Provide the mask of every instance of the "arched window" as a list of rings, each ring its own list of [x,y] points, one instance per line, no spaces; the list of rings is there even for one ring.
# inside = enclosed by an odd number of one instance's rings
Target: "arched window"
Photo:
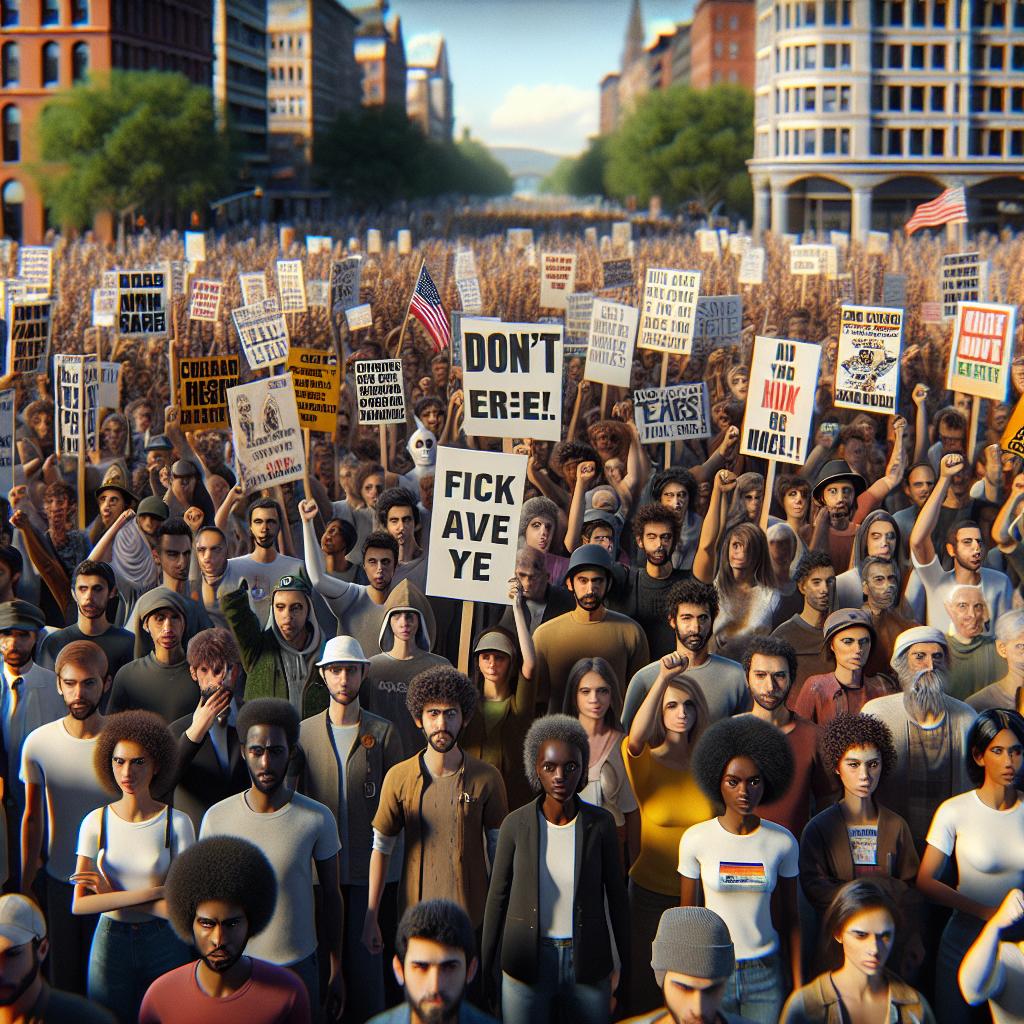
[[[46,26],[55,25],[59,24],[60,18],[60,5],[59,0],[43,0],[41,12],[41,25]]]
[[[0,24],[4,27],[9,27],[18,26],[20,19],[20,0],[0,0]]]
[[[47,42],[42,49],[42,85],[47,86],[55,86],[59,84],[59,51],[58,44],[54,42]]]
[[[20,80],[20,54],[19,45],[15,42],[8,42],[3,45],[0,60],[2,64],[2,86],[10,86],[17,85]]]
[[[90,56],[88,43],[80,42],[74,45],[72,52],[72,73],[73,81],[78,82],[84,81],[88,73]]]
[[[3,108],[2,121],[2,146],[4,162],[18,162],[20,158],[20,137],[21,119],[19,109],[13,105],[9,105]]]
[[[88,0],[72,0],[71,11],[72,9],[72,23],[78,25],[87,24],[89,20],[89,5]]]
[[[0,193],[0,216],[2,216],[2,227],[0,227],[0,235],[8,237],[20,242],[22,235],[22,211],[25,195],[23,186],[19,181],[11,180],[5,183]]]

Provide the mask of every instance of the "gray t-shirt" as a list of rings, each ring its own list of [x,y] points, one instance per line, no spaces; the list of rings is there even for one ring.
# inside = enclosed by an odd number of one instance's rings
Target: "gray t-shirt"
[[[411,659],[400,660],[385,652],[371,657],[368,672],[360,691],[360,700],[363,707],[391,722],[395,727],[401,741],[403,759],[411,757],[424,748],[425,742],[422,731],[416,725],[406,706],[408,686],[412,678],[428,668],[441,665],[447,666],[451,663],[442,656],[419,650]]]
[[[304,563],[298,558],[277,554],[273,562],[267,563],[258,562],[251,556],[241,556],[228,559],[225,577],[221,585],[224,593],[237,589],[242,578],[248,582],[250,606],[256,615],[261,626],[266,626],[271,613],[273,589],[283,576],[290,575],[305,574]]]

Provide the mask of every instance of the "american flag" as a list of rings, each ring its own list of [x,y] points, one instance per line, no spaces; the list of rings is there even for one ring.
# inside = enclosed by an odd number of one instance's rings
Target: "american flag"
[[[934,199],[919,205],[905,225],[905,232],[908,236],[921,227],[931,227],[949,223],[967,223],[966,199],[964,186],[957,186],[946,190]]]
[[[421,268],[418,280],[408,310],[423,326],[433,339],[435,352],[440,352],[450,345],[451,337],[448,317],[442,305],[439,293],[424,263]]]

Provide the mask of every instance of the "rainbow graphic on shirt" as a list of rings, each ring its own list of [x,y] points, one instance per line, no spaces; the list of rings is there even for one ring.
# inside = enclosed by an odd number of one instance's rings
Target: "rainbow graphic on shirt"
[[[759,862],[734,862],[724,861],[719,863],[719,890],[731,890],[764,891],[767,887],[767,874],[764,864]]]

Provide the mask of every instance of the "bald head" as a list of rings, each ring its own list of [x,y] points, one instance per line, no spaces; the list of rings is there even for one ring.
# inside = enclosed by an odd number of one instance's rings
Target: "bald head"
[[[981,588],[975,585],[961,584],[951,589],[945,599],[944,604],[951,621],[955,637],[962,641],[970,640],[981,635],[989,618],[989,609]]]

